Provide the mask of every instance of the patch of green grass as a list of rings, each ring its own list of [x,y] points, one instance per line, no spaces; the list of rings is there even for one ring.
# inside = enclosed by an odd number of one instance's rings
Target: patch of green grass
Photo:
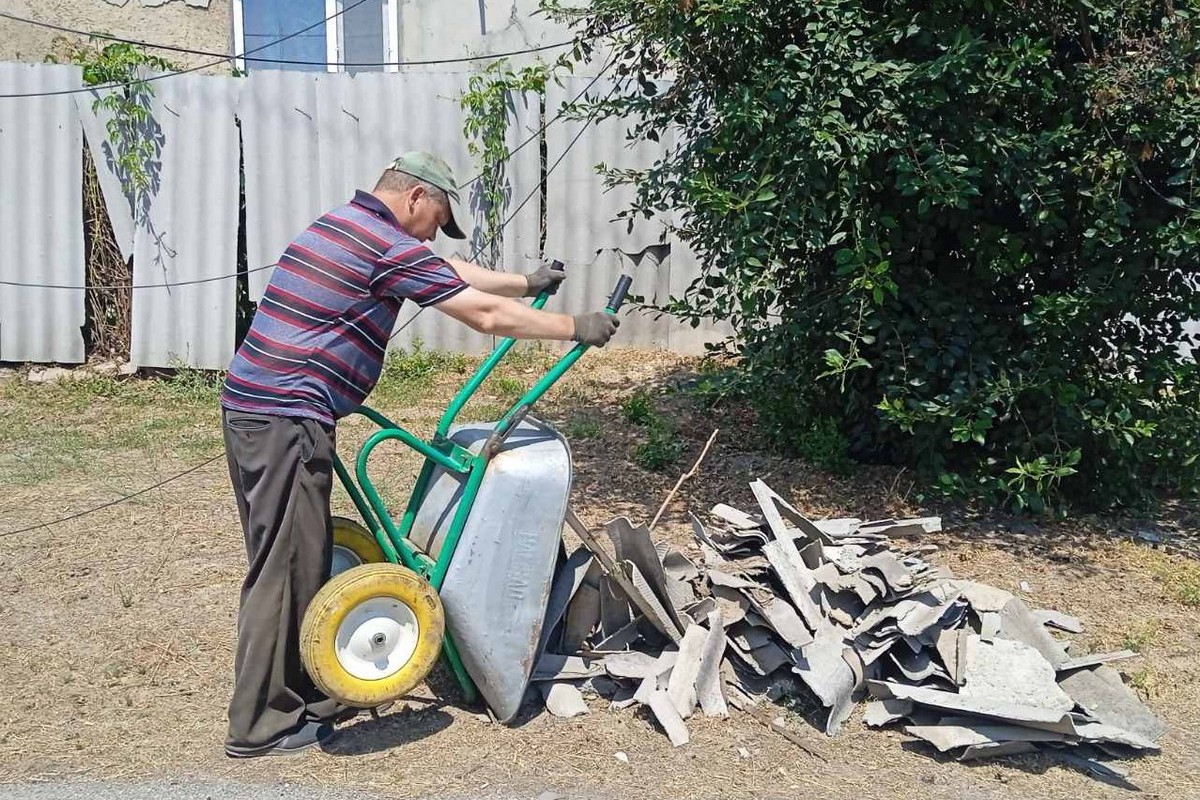
[[[217,406],[225,378],[225,372],[201,370],[183,367],[176,370],[159,386],[167,398],[191,404]]]
[[[96,476],[108,469],[114,451],[130,458],[139,452],[154,451],[179,454],[184,458],[199,459],[221,451],[218,402],[222,373],[183,369],[155,378],[121,379],[113,376],[79,373],[51,384],[33,384],[19,380],[7,382],[0,394],[0,414],[6,422],[0,428],[0,484],[28,486],[71,477]]]
[[[1123,641],[1123,648],[1142,653],[1154,645],[1158,638],[1159,628],[1157,621],[1150,620],[1127,632]]]
[[[123,399],[130,393],[123,383],[111,377],[94,374],[79,374],[50,383],[40,384],[17,381],[12,381],[6,398],[17,404],[18,408],[30,408],[43,414],[58,414],[64,417],[74,416],[95,406],[97,401]]]
[[[401,403],[412,403],[421,399],[439,376],[449,374],[466,374],[474,365],[474,360],[468,355],[434,350],[425,350],[418,340],[410,351],[394,351],[389,353],[373,396]]]
[[[684,443],[680,440],[676,425],[657,411],[653,397],[644,390],[638,390],[622,401],[620,408],[623,418],[629,422],[646,429],[646,439],[635,447],[632,453],[632,459],[638,466],[651,471],[661,471],[676,461],[682,453]]]
[[[524,370],[532,369],[539,372],[547,372],[559,356],[549,351],[544,342],[533,342],[518,342],[510,351],[502,362],[504,368]]]
[[[621,402],[621,412],[625,419],[632,423],[639,425],[649,426],[656,416],[653,401],[649,394],[639,390]]]
[[[1153,549],[1130,542],[1121,542],[1121,553],[1126,563],[1138,565],[1151,574],[1161,587],[1165,598],[1184,606],[1194,608],[1200,607],[1200,563],[1190,559],[1169,555],[1160,550]]]
[[[527,387],[524,382],[517,378],[512,376],[500,376],[494,379],[493,387],[497,393],[503,396],[511,397],[514,401],[525,393]]]
[[[1163,584],[1168,596],[1186,607],[1200,607],[1200,564],[1192,561],[1180,561],[1175,563],[1163,564],[1156,571],[1156,575]]]
[[[178,438],[173,445],[177,451],[198,458],[210,457],[222,451],[224,446],[223,439],[219,427],[214,426],[212,433],[202,432],[191,432]]]
[[[388,354],[379,382],[399,383],[421,381],[446,372],[461,374],[467,372],[472,364],[472,359],[467,355],[436,350],[426,350],[418,339],[410,351],[394,351]]]
[[[1155,695],[1157,691],[1157,674],[1151,667],[1143,667],[1143,668],[1129,675],[1129,683],[1142,694],[1144,698],[1149,698]]]
[[[27,416],[19,411],[0,407],[0,417],[4,418],[0,428],[0,446],[5,446],[1,449],[7,449],[8,445],[23,441],[30,436],[33,425]]]
[[[470,401],[458,417],[457,422],[470,422],[474,421],[487,422],[497,421],[511,408],[511,404],[503,404],[486,400]]]
[[[112,431],[107,444],[119,449],[145,449],[151,447],[155,441],[155,432],[151,430],[149,425],[134,423],[122,427]]]
[[[108,398],[112,399],[121,398],[129,394],[126,384],[113,377],[94,373],[80,375],[72,379],[61,381],[53,385],[56,389],[67,395],[79,396],[89,400],[97,398]]]
[[[89,435],[79,428],[57,425],[53,426],[40,426],[23,439],[13,442],[0,456],[0,484],[16,486],[33,486],[68,472],[87,468],[88,462],[85,453],[94,443]]]
[[[602,432],[602,426],[599,421],[582,415],[575,415],[563,427],[563,433],[568,439],[583,440],[598,438]]]

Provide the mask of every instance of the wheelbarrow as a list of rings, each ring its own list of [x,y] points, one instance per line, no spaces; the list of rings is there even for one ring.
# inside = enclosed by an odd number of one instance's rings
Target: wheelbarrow
[[[516,342],[510,338],[503,339],[454,397],[428,442],[364,405],[355,411],[380,426],[358,450],[353,476],[335,453],[333,468],[364,522],[334,518],[332,575],[310,603],[301,626],[301,658],[314,683],[329,696],[350,706],[370,708],[401,698],[421,683],[442,655],[469,703],[481,694],[496,719],[507,724],[517,715],[535,663],[573,478],[569,444],[555,429],[530,414],[533,406],[589,348],[581,343],[572,348],[495,423],[454,424],[459,412]],[[369,474],[370,457],[379,444],[397,439],[425,457],[402,518],[393,520]],[[623,303],[632,278],[621,275],[605,309],[614,315]],[[531,304],[540,310],[550,298],[545,291]]]

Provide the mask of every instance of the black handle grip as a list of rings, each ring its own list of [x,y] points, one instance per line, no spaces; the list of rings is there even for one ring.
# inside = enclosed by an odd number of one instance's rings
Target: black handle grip
[[[551,265],[553,269],[565,271],[565,264],[561,261],[557,259],[553,260]]]
[[[617,311],[621,308],[626,298],[626,295],[632,283],[632,277],[626,274],[622,274],[619,279],[609,300],[607,306],[608,310]]]

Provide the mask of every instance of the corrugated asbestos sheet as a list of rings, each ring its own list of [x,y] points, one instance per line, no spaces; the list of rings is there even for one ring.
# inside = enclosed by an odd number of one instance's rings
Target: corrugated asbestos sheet
[[[250,299],[259,301],[271,272],[260,268],[275,263],[290,240],[335,200],[321,196],[322,163],[319,158],[316,74],[270,70],[252,73],[239,97],[238,117],[241,121],[245,171],[246,214]]]
[[[733,326],[724,320],[706,320],[696,328],[672,319],[668,328],[668,339],[662,346],[674,352],[693,355],[705,353],[706,345],[723,341],[733,334]],[[671,235],[670,273],[668,296],[680,298],[700,274],[699,262],[695,253],[685,241],[673,231]]]
[[[665,227],[661,219],[637,219],[631,227],[627,221],[617,221],[618,214],[629,207],[636,194],[635,188],[627,185],[606,189],[595,167],[600,164],[619,169],[639,169],[649,167],[661,154],[663,146],[650,143],[630,143],[627,138],[627,125],[623,120],[610,119],[590,124],[587,131],[572,144],[584,124],[583,120],[561,119],[546,130],[548,164],[552,166],[566,150],[566,155],[549,176],[547,191],[549,208],[555,211],[555,222],[547,231],[547,252],[580,263],[591,263],[600,252],[615,250],[633,254],[665,241]],[[574,77],[547,87],[547,115],[552,118],[592,82],[592,78]],[[610,95],[615,87],[612,81],[601,79],[588,91],[587,97],[597,99]]]
[[[460,182],[474,177],[478,168],[467,149],[459,100],[470,73],[450,72],[335,74],[261,71],[242,79],[185,75],[154,82],[152,135],[161,141],[161,153],[151,168],[155,186],[137,212],[116,171],[103,115],[93,112],[94,93],[3,101],[0,110],[0,271],[8,279],[79,286],[84,282],[80,153],[84,134],[97,168],[115,234],[125,256],[134,256],[136,285],[186,282],[233,274],[237,265],[239,118],[245,167],[248,260],[251,299],[258,300],[275,261],[291,239],[321,213],[347,201],[358,188],[370,189],[387,163],[404,150],[427,149],[447,159]],[[673,237],[663,219],[641,220],[632,228],[611,221],[632,199],[633,189],[606,190],[594,168],[599,162],[624,169],[648,166],[667,143],[628,148],[623,124],[614,120],[590,127],[572,144],[583,123],[559,119],[545,131],[550,165],[566,153],[549,178],[543,213],[538,129],[591,80],[582,77],[548,89],[544,118],[537,94],[512,97],[508,148],[521,148],[505,166],[506,203],[502,233],[499,268],[524,273],[539,266],[542,213],[548,222],[546,256],[567,262],[570,280],[547,308],[570,313],[601,309],[621,271],[635,275],[633,293],[655,303],[681,291],[699,271],[691,252]],[[225,368],[233,352],[235,282],[226,278],[191,285],[138,289],[133,296],[133,359],[138,365]],[[0,360],[82,361],[83,294],[82,290],[0,289]],[[411,304],[403,310],[395,344],[465,352],[486,352],[494,342],[434,310],[418,314]],[[692,329],[629,307],[617,343],[695,352],[716,336],[713,328]],[[466,242],[438,239],[433,248],[443,255],[471,258],[484,249],[487,238],[482,194],[477,180],[460,191]],[[0,64],[4,91],[23,92],[77,87],[82,83],[76,67]],[[600,81],[592,93],[606,94],[613,84]]]
[[[0,280],[80,286],[85,282],[82,206],[82,133],[71,94],[57,96],[0,100]],[[82,290],[0,286],[0,360],[75,363],[84,361],[83,327],[85,294]],[[79,67],[4,63],[0,65],[0,93],[49,92],[77,88],[83,84]]]
[[[537,268],[539,261],[540,222],[542,205],[538,139],[534,139],[516,153],[505,165],[506,204],[500,219],[506,221],[500,239],[500,263],[492,266],[506,271],[524,273]],[[406,76],[410,85],[408,97],[419,108],[430,108],[431,126],[425,132],[413,131],[403,149],[426,149],[439,154],[449,162],[460,185],[478,174],[479,168],[468,152],[463,131],[464,118],[458,99],[467,87],[468,73],[434,73],[434,84],[422,88],[423,75]],[[402,311],[399,325],[403,327],[393,343],[406,348],[418,339],[427,347],[473,353],[485,353],[494,346],[494,338],[473,332],[461,323],[431,308],[419,313],[411,304]],[[432,248],[443,256],[479,261],[486,265],[492,249],[489,244],[481,182],[477,179],[459,190],[463,219],[458,219],[468,238],[458,243],[439,235]],[[507,145],[510,152],[536,132],[540,126],[538,96],[527,95],[512,98]]]
[[[153,168],[161,171],[151,192],[148,215],[136,222],[134,238],[134,285],[140,285],[194,281],[237,273],[239,146],[235,110],[239,81],[231,78],[185,75],[157,82],[151,115],[159,127],[162,154]],[[191,285],[134,289],[131,360],[141,366],[174,366],[179,364],[221,370],[227,366],[234,350],[236,280],[232,276]]]
[[[84,138],[94,164],[115,238],[123,258],[127,261],[133,256],[134,228],[133,198],[126,192],[121,178],[118,174],[116,155],[108,138],[106,127],[113,115],[109,110],[94,108],[95,101],[101,96],[101,92],[92,91],[72,95],[83,129]],[[160,82],[156,82],[150,86],[157,86]]]
[[[537,269],[541,262],[540,243],[543,198],[541,192],[540,140],[541,117],[539,95],[530,92],[511,96],[510,119],[505,148],[511,153],[520,147],[505,165],[507,203],[501,222],[516,214],[502,229],[501,268],[510,272],[527,273]]]
[[[622,271],[634,276],[631,294],[653,298],[666,275],[662,249],[646,250],[660,241],[664,226],[640,221],[631,231],[626,223],[613,221],[635,194],[630,187],[607,190],[595,167],[602,163],[615,168],[641,168],[653,163],[654,153],[628,147],[623,124],[615,120],[586,124],[581,120],[563,118],[546,128],[547,166],[552,169],[547,178],[547,220],[546,257],[560,259],[568,264],[568,278],[555,301],[558,308],[571,314],[602,309]],[[630,306],[622,314],[623,325],[614,344],[665,344],[666,331],[662,323]],[[592,82],[592,78],[578,77],[547,87],[546,118],[553,119]],[[600,80],[586,93],[589,100],[604,97],[614,90],[612,81]]]

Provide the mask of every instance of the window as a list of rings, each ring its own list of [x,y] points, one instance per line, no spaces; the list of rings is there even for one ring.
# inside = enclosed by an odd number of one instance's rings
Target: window
[[[342,67],[325,65],[329,62],[343,62],[377,64],[397,61],[398,43],[397,7],[400,0],[367,0],[356,5],[357,0],[233,0],[234,46],[239,55],[253,51],[251,59],[237,58],[237,67],[244,71],[271,69],[360,72],[365,71],[396,71],[396,66]],[[289,64],[254,61],[254,56],[311,63]],[[304,33],[279,42],[283,38],[311,26],[316,26]],[[333,20],[323,22],[336,14]]]

